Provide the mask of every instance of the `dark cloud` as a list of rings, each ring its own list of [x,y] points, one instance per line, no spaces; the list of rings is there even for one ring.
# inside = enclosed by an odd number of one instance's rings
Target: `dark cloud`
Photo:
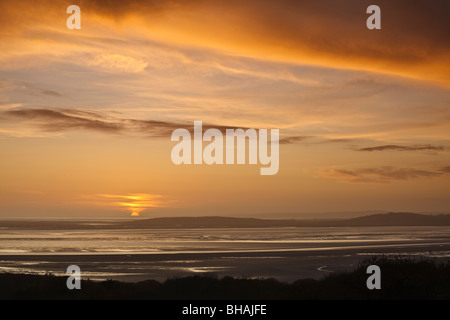
[[[130,123],[132,123],[134,128],[138,131],[149,134],[155,137],[163,137],[170,136],[175,129],[182,128],[187,129],[192,135],[194,132],[194,122],[188,123],[169,122],[152,120],[126,120]],[[215,129],[220,130],[222,134],[226,134],[226,129],[237,129],[239,128],[245,130],[250,129],[247,127],[243,127],[227,126],[210,124],[206,123],[202,123],[202,133],[209,129]]]
[[[344,139],[346,138],[338,139],[331,139],[318,136],[289,136],[281,138],[280,139],[279,144],[294,144],[302,142],[305,142],[305,140],[308,140],[308,143],[318,144],[337,143],[348,143],[354,140],[352,139]]]
[[[445,173],[444,172],[440,172],[409,168],[398,168],[387,166],[376,168],[364,168],[351,170],[343,169],[326,169],[322,171],[323,176],[349,182],[360,183],[386,183],[394,181],[402,181],[419,178],[431,178],[441,176]]]
[[[437,146],[431,145],[427,144],[429,145],[415,145],[411,146],[389,145],[384,145],[372,147],[370,147],[355,149],[353,150],[360,151],[369,151],[367,152],[376,151],[387,151],[391,150],[398,151],[443,151],[446,149],[442,146]]]
[[[62,96],[61,94],[55,91],[49,90],[43,90],[42,89],[41,94],[51,96],[58,97]]]
[[[348,143],[353,141],[353,139],[343,138],[339,139],[326,139],[320,142],[321,143]]]
[[[192,45],[225,47],[231,51],[239,50],[243,54],[257,54],[264,58],[287,59],[305,63],[379,71],[441,81],[450,84],[449,60],[450,46],[448,39],[450,32],[450,2],[446,0],[377,0],[375,4],[381,8],[381,30],[370,30],[366,29],[367,7],[375,3],[367,0],[349,0],[343,1],[327,0],[314,1],[306,0],[230,0],[226,1],[208,0],[131,0],[127,1],[109,0],[78,0],[73,3],[79,5],[84,13],[92,17],[101,16],[123,27],[136,16],[142,21],[147,21],[150,30],[155,26],[169,29],[176,34],[176,39],[185,39]],[[49,27],[56,23],[64,27],[67,16],[58,1],[42,0],[37,7],[33,0],[0,1],[0,32],[19,34],[37,22]]]
[[[21,121],[26,121],[38,127],[40,130],[48,132],[53,132],[73,130],[91,130],[109,133],[118,133],[124,129],[119,123],[110,122],[100,116],[101,115],[88,112],[65,110],[39,109],[22,109],[20,110],[9,110],[2,112],[3,118],[15,119]]]
[[[441,168],[440,171],[446,173],[450,173],[450,166],[448,166]]]
[[[24,123],[36,127],[39,131],[50,132],[61,132],[75,130],[83,130],[94,131],[111,134],[118,134],[137,133],[149,137],[169,137],[175,129],[182,128],[186,129],[193,134],[194,130],[194,122],[176,122],[153,120],[147,120],[118,118],[95,112],[75,109],[19,109],[0,112],[0,121],[8,121],[9,125],[13,121]],[[224,135],[227,129],[236,129],[240,128],[244,130],[249,129],[246,127],[242,127],[218,125],[202,123],[202,132],[212,128],[220,130]]]
[[[312,138],[312,136],[290,136],[281,138],[280,137],[279,144],[293,144],[301,142],[305,140],[305,139]]]
[[[173,131],[178,128],[185,128],[186,124],[182,123],[168,122],[164,121],[150,120],[143,120],[131,119],[125,121],[129,123],[129,128],[133,128],[133,130],[144,133],[147,135],[154,137],[165,137],[170,136]]]

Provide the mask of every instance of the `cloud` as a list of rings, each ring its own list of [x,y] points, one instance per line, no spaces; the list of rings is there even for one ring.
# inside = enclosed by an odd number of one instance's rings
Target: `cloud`
[[[119,118],[97,112],[74,109],[14,109],[12,110],[0,111],[0,123],[15,128],[15,133],[20,133],[21,125],[26,128],[28,132],[34,128],[38,131],[37,136],[42,136],[39,132],[48,132],[52,133],[79,130],[93,131],[108,134],[135,134],[142,135],[146,137],[169,137],[175,129],[182,128],[189,130],[193,135],[194,129],[194,122],[177,122],[154,120]],[[202,130],[204,132],[209,129],[219,129],[224,135],[227,129],[237,129],[238,127],[203,123]],[[247,127],[239,127],[245,131]]]
[[[448,166],[441,168],[440,171],[446,173],[450,173],[450,166]]]
[[[366,9],[370,3],[358,0],[347,0],[345,4],[332,0],[311,1],[301,0],[242,0],[216,1],[194,0],[189,1],[175,0],[143,1],[137,0],[123,1],[81,0],[76,2],[81,8],[84,19],[78,34],[84,35],[88,34],[105,38],[112,34],[111,39],[120,38],[124,39],[133,34],[146,40],[162,39],[166,43],[216,49],[220,51],[267,60],[285,61],[303,64],[311,64],[337,68],[367,70],[436,81],[450,85],[450,45],[447,39],[450,31],[449,2],[445,0],[397,1],[377,0],[382,12],[382,30],[368,30],[365,23],[367,18]],[[18,36],[14,41],[30,37],[30,29],[40,30],[52,28],[59,31],[50,40],[72,39],[63,41],[65,46],[76,37],[74,32],[70,32],[71,38],[65,37],[65,11],[57,1],[42,0],[38,7],[33,0],[0,1],[0,34]],[[98,64],[107,68],[140,71],[145,62],[114,56],[100,56]],[[39,33],[34,32],[35,40],[47,40],[39,37]],[[16,50],[8,49],[12,54],[16,54]]]
[[[312,136],[290,136],[281,138],[280,137],[279,144],[292,144],[299,143],[305,140],[306,139],[312,138]]]
[[[429,140],[423,143],[443,144],[433,138],[441,139],[448,125],[447,112],[448,91],[385,75],[341,69],[347,67],[360,70],[371,68],[388,73],[395,68],[383,71],[372,59],[383,61],[398,55],[396,68],[411,60],[407,56],[430,47],[437,49],[444,44],[422,47],[414,41],[431,41],[431,37],[410,37],[415,28],[406,29],[392,19],[391,14],[407,14],[400,11],[392,12],[390,3],[381,1],[383,29],[378,32],[365,29],[365,6],[357,1],[350,0],[345,6],[327,0],[316,2],[283,0],[279,1],[200,1],[77,1],[82,9],[82,29],[72,32],[65,29],[66,11],[53,1],[43,0],[38,7],[28,0],[17,2],[1,2],[0,21],[9,21],[9,27],[0,30],[0,36],[8,46],[4,46],[0,60],[1,70],[7,69],[12,79],[21,79],[35,85],[36,96],[29,97],[29,88],[4,92],[5,99],[28,108],[38,106],[46,109],[63,107],[117,110],[126,113],[126,118],[175,119],[202,119],[206,122],[232,124],[260,128],[272,127],[293,128],[291,136],[311,135],[344,138],[369,137],[379,141],[401,141],[405,136],[420,135],[426,130]],[[165,135],[155,123],[134,122],[137,131],[141,128]],[[399,48],[391,43],[393,34],[397,34],[409,53],[395,54]],[[289,137],[279,142],[288,144],[303,143],[303,139]],[[418,5],[405,3],[413,16],[418,14]],[[449,66],[438,56],[432,56],[436,65]],[[405,70],[414,73],[420,63],[411,63]],[[120,127],[125,126],[120,119],[104,120]],[[44,90],[63,93],[61,100]],[[440,38],[442,30],[437,28],[431,35]],[[424,12],[436,10],[424,2]],[[444,27],[447,22],[440,15],[438,20]],[[351,65],[360,59],[365,59],[362,65]],[[84,124],[76,123],[73,128],[80,128]],[[307,66],[313,64],[327,68]],[[426,23],[424,29],[432,30]],[[132,120],[125,127],[132,127]]]
[[[62,95],[59,93],[55,91],[51,90],[42,90],[40,93],[44,95],[57,97],[61,97]]]
[[[431,145],[427,144],[429,145],[415,145],[411,146],[389,145],[384,145],[372,147],[370,147],[355,149],[353,150],[360,151],[366,151],[370,152],[375,151],[384,151],[388,150],[401,151],[443,151],[447,149],[442,146],[437,146]]]
[[[411,168],[397,168],[389,166],[383,166],[385,167],[373,168],[365,168],[349,170],[347,169],[323,169],[320,176],[324,177],[352,183],[387,183],[395,181],[404,181],[419,178],[432,178],[442,176],[443,172],[430,171]]]
[[[72,130],[90,130],[108,133],[119,133],[123,128],[120,124],[109,121],[99,114],[91,112],[86,112],[78,110],[67,110],[37,109],[21,109],[19,110],[8,110],[0,113],[0,121],[6,122],[11,125],[9,121],[14,120],[36,126],[40,131],[49,132],[58,132]]]
[[[310,136],[304,135],[306,136],[288,136],[281,138],[280,139],[280,144],[294,144],[303,142],[308,139],[308,143],[315,144],[341,143],[348,143],[352,141],[353,141],[353,139],[345,138],[338,138],[334,139],[325,137],[317,136]]]
[[[115,72],[138,73],[144,70],[149,64],[143,60],[119,54],[101,54],[96,57],[91,63],[91,65],[97,66],[107,71]]]

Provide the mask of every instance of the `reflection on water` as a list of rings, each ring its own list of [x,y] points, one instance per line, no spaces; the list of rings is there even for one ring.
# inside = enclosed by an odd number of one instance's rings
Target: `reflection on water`
[[[367,227],[365,228],[280,228],[258,229],[234,229],[154,230],[104,230],[100,231],[92,230],[83,230],[60,232],[41,230],[2,230],[0,237],[0,254],[77,254],[112,254],[117,253],[144,254],[166,252],[202,251],[265,250],[284,250],[306,248],[336,247],[353,244],[375,244],[381,242],[400,242],[411,243],[435,241],[446,241],[450,239],[450,227]]]
[[[218,229],[164,230],[72,230],[68,231],[40,230],[16,230],[2,229],[0,236],[0,272],[28,273],[65,275],[65,268],[71,264],[78,264],[84,272],[83,275],[92,279],[102,279],[111,278],[134,281],[148,278],[159,279],[196,273],[202,273],[251,277],[273,277],[288,281],[303,277],[317,278],[323,274],[345,269],[355,265],[364,256],[379,254],[418,256],[450,258],[450,227],[376,227],[354,228],[347,227],[323,228],[311,228]]]

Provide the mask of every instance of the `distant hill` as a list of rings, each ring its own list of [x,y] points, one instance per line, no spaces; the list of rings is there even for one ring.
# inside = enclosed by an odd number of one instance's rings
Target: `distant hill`
[[[403,212],[392,212],[385,214],[377,214],[361,217],[349,219],[345,221],[345,225],[346,224],[357,226],[450,226],[450,214],[430,215],[426,215],[413,213]]]
[[[377,214],[361,217],[349,219],[289,219],[268,219],[246,218],[220,217],[201,217],[157,218],[128,222],[121,225],[125,228],[228,228],[256,228],[279,227],[320,227],[367,226],[450,226],[450,214],[433,215],[429,215],[401,212],[393,213]]]
[[[282,227],[359,227],[382,226],[450,226],[450,214],[428,215],[404,212],[393,212],[384,214],[377,214],[348,219],[266,219],[211,216],[203,217],[167,217],[146,219],[114,221],[99,223],[94,223],[87,221],[34,221],[30,220],[14,221],[0,220],[0,229],[4,228],[11,229],[34,229],[57,230],[90,229],[171,229],[175,228],[180,229],[207,228],[259,228]]]
[[[278,227],[288,227],[297,226],[299,220],[281,220],[269,219],[247,218],[225,217],[212,216],[208,217],[178,217],[158,218],[146,219],[148,220],[133,221],[126,223],[122,223],[122,227],[127,228],[204,228],[255,228]]]

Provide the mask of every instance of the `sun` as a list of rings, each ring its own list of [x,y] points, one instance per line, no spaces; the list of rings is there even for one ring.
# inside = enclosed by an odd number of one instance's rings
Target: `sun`
[[[123,209],[130,214],[131,217],[140,217],[140,213],[145,210],[152,208],[165,207],[167,200],[162,200],[163,196],[158,194],[135,193],[137,194],[125,194],[121,195],[117,194],[100,194],[96,195],[101,199],[107,199],[108,206],[114,205],[115,207]]]

